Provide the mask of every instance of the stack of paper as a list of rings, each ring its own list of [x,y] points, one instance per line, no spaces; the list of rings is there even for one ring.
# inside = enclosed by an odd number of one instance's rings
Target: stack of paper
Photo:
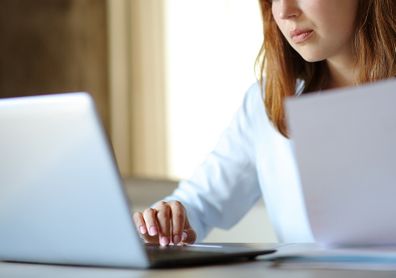
[[[271,261],[273,267],[292,268],[309,268],[332,269],[353,269],[376,270],[396,270],[396,246],[375,246],[340,248],[327,248],[312,244],[292,244],[283,246],[274,254],[270,256],[266,256],[265,259]]]

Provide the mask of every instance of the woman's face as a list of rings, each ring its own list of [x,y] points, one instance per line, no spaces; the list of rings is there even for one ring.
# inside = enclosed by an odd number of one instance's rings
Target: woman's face
[[[306,61],[313,62],[327,59],[346,58],[351,58],[352,41],[354,29],[354,23],[357,11],[358,0],[272,0],[272,14],[279,28],[289,43]]]

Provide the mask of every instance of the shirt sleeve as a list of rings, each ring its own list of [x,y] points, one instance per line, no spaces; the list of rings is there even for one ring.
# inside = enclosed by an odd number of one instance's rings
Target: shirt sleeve
[[[215,227],[226,229],[230,228],[242,218],[256,202],[261,195],[257,174],[254,135],[254,128],[255,124],[253,115],[254,111],[258,106],[256,101],[262,102],[259,87],[256,83],[247,91],[242,105],[237,112],[229,126],[222,135],[214,150],[208,156],[202,165],[198,168],[190,179],[181,181],[177,189],[169,196],[164,199],[167,201],[178,200],[185,206],[190,223],[196,232],[199,241],[203,240],[211,229]]]

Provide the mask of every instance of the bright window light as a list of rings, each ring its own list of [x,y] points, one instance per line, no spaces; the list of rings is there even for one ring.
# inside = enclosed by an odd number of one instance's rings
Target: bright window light
[[[166,69],[168,125],[168,167],[170,176],[176,178],[188,178],[216,144],[219,137],[229,123],[234,113],[240,105],[246,89],[255,81],[254,62],[262,41],[262,34],[260,12],[257,0],[167,0],[165,12],[166,48]]]

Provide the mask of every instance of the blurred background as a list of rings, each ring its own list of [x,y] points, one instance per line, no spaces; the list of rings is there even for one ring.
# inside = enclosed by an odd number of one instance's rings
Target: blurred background
[[[255,81],[254,62],[262,41],[261,19],[257,0],[24,0],[0,0],[0,98],[77,91],[87,91],[94,97],[104,125],[112,143],[121,173],[126,180],[132,183],[156,186],[162,184],[163,191],[156,189],[158,196],[151,192],[149,198],[136,200],[138,206],[145,207],[149,202],[172,190],[179,179],[188,178],[210,151],[238,108],[246,90]],[[274,237],[271,229],[265,222],[263,226],[259,226],[251,237],[250,241],[273,241]],[[250,221],[257,223],[257,217],[265,219],[263,206],[259,204],[259,210],[251,212]],[[246,229],[237,232],[238,236],[232,235],[229,241],[237,241],[246,237],[250,231]],[[142,196],[149,191],[145,190],[137,195]],[[212,240],[225,238],[222,234]],[[253,227],[245,223],[240,227]],[[146,181],[161,181],[154,184]]]

